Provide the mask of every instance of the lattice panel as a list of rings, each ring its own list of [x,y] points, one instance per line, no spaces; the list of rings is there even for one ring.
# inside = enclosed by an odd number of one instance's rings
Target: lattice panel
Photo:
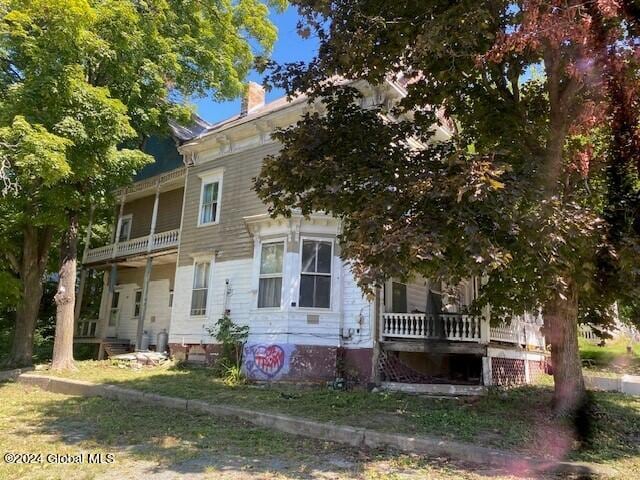
[[[512,386],[524,384],[526,383],[525,369],[525,360],[520,359],[500,358],[492,357],[492,374],[493,384],[499,386]]]
[[[546,373],[546,360],[540,361],[529,361],[529,365],[530,381],[534,382],[542,375]]]
[[[386,352],[382,350],[379,357],[378,368],[380,369],[381,375],[383,381],[406,383],[431,383],[433,379],[429,376],[417,371],[403,363],[398,357],[391,353]]]

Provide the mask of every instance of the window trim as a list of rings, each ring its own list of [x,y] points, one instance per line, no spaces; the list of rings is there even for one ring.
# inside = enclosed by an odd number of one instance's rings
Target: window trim
[[[256,285],[255,309],[261,312],[270,311],[281,311],[286,305],[285,298],[285,275],[286,265],[287,243],[287,237],[275,237],[273,238],[265,239],[260,241],[258,249],[259,254],[256,269],[257,272],[256,277],[257,278]],[[262,259],[262,245],[274,244],[272,243],[283,243],[283,252],[282,271],[280,275],[282,279],[282,284],[280,300],[280,306],[276,307],[258,307],[259,299],[260,278],[263,278],[260,272],[260,268]],[[265,276],[264,278],[276,278],[277,276],[270,274],[264,274],[267,275],[273,275],[271,276]]]
[[[324,312],[329,312],[333,311],[334,290],[334,266],[335,238],[324,237],[304,236],[301,235],[299,242],[299,268],[298,275],[297,308],[302,311],[309,312],[315,311]],[[304,274],[312,275],[329,276],[330,280],[329,303],[329,307],[304,307],[300,306],[301,283],[301,279]],[[331,259],[330,266],[331,270],[329,274],[317,273],[305,273],[302,271],[303,263],[303,245],[305,240],[310,241],[331,243]]]
[[[221,202],[222,198],[223,178],[223,170],[216,170],[216,171],[201,175],[199,177],[201,181],[199,205],[198,209],[197,226],[200,227],[215,225],[219,224],[221,215],[222,207]],[[202,212],[204,196],[205,186],[218,182],[218,190],[216,200],[216,212],[215,219],[210,222],[202,222]]]
[[[111,298],[110,300],[106,328],[115,328],[117,333],[120,321],[120,315],[122,307],[120,303],[122,299],[121,297],[122,293],[122,288],[115,288],[111,293]],[[117,313],[114,324],[112,326],[111,323],[112,315],[114,311]],[[117,306],[113,308],[113,301],[116,294],[118,299]]]
[[[119,217],[118,222],[117,229],[116,234],[117,232],[116,243],[122,243],[131,240],[132,222],[133,214],[127,214]],[[129,220],[129,229],[126,240],[119,240],[122,232],[122,224],[124,220]]]
[[[189,313],[190,318],[206,318],[210,310],[209,306],[210,300],[210,295],[213,266],[214,262],[213,259],[205,258],[199,258],[193,260],[193,269],[191,286],[190,290]],[[193,284],[194,284],[196,270],[196,264],[200,263],[209,263],[209,274],[207,278],[207,296],[204,308],[205,312],[198,314],[193,314],[193,302],[193,293],[195,289]],[[203,289],[197,289],[200,290],[205,290]]]
[[[133,313],[132,317],[135,318],[139,318],[140,316],[142,301],[142,289],[139,288],[134,290],[133,299]],[[140,303],[136,302],[136,297],[139,292],[140,294]],[[138,312],[136,315],[136,304],[138,307]]]

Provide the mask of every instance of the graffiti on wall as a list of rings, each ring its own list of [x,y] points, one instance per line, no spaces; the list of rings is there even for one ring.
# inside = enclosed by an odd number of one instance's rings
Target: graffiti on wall
[[[245,345],[243,359],[243,369],[246,376],[251,379],[258,380],[273,380],[288,374],[292,355],[295,350],[295,345],[289,344],[266,344],[252,343]]]

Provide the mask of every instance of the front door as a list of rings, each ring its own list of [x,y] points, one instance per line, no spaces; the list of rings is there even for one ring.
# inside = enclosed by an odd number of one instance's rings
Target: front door
[[[107,330],[106,335],[108,337],[117,337],[117,331],[119,322],[120,312],[120,291],[114,291],[112,295],[111,303],[108,316]]]

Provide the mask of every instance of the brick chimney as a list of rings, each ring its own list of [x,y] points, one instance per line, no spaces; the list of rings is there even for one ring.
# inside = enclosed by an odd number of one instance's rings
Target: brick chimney
[[[262,86],[254,82],[249,82],[248,84],[242,101],[240,114],[244,116],[251,113],[258,108],[264,106],[265,102],[265,91]]]

